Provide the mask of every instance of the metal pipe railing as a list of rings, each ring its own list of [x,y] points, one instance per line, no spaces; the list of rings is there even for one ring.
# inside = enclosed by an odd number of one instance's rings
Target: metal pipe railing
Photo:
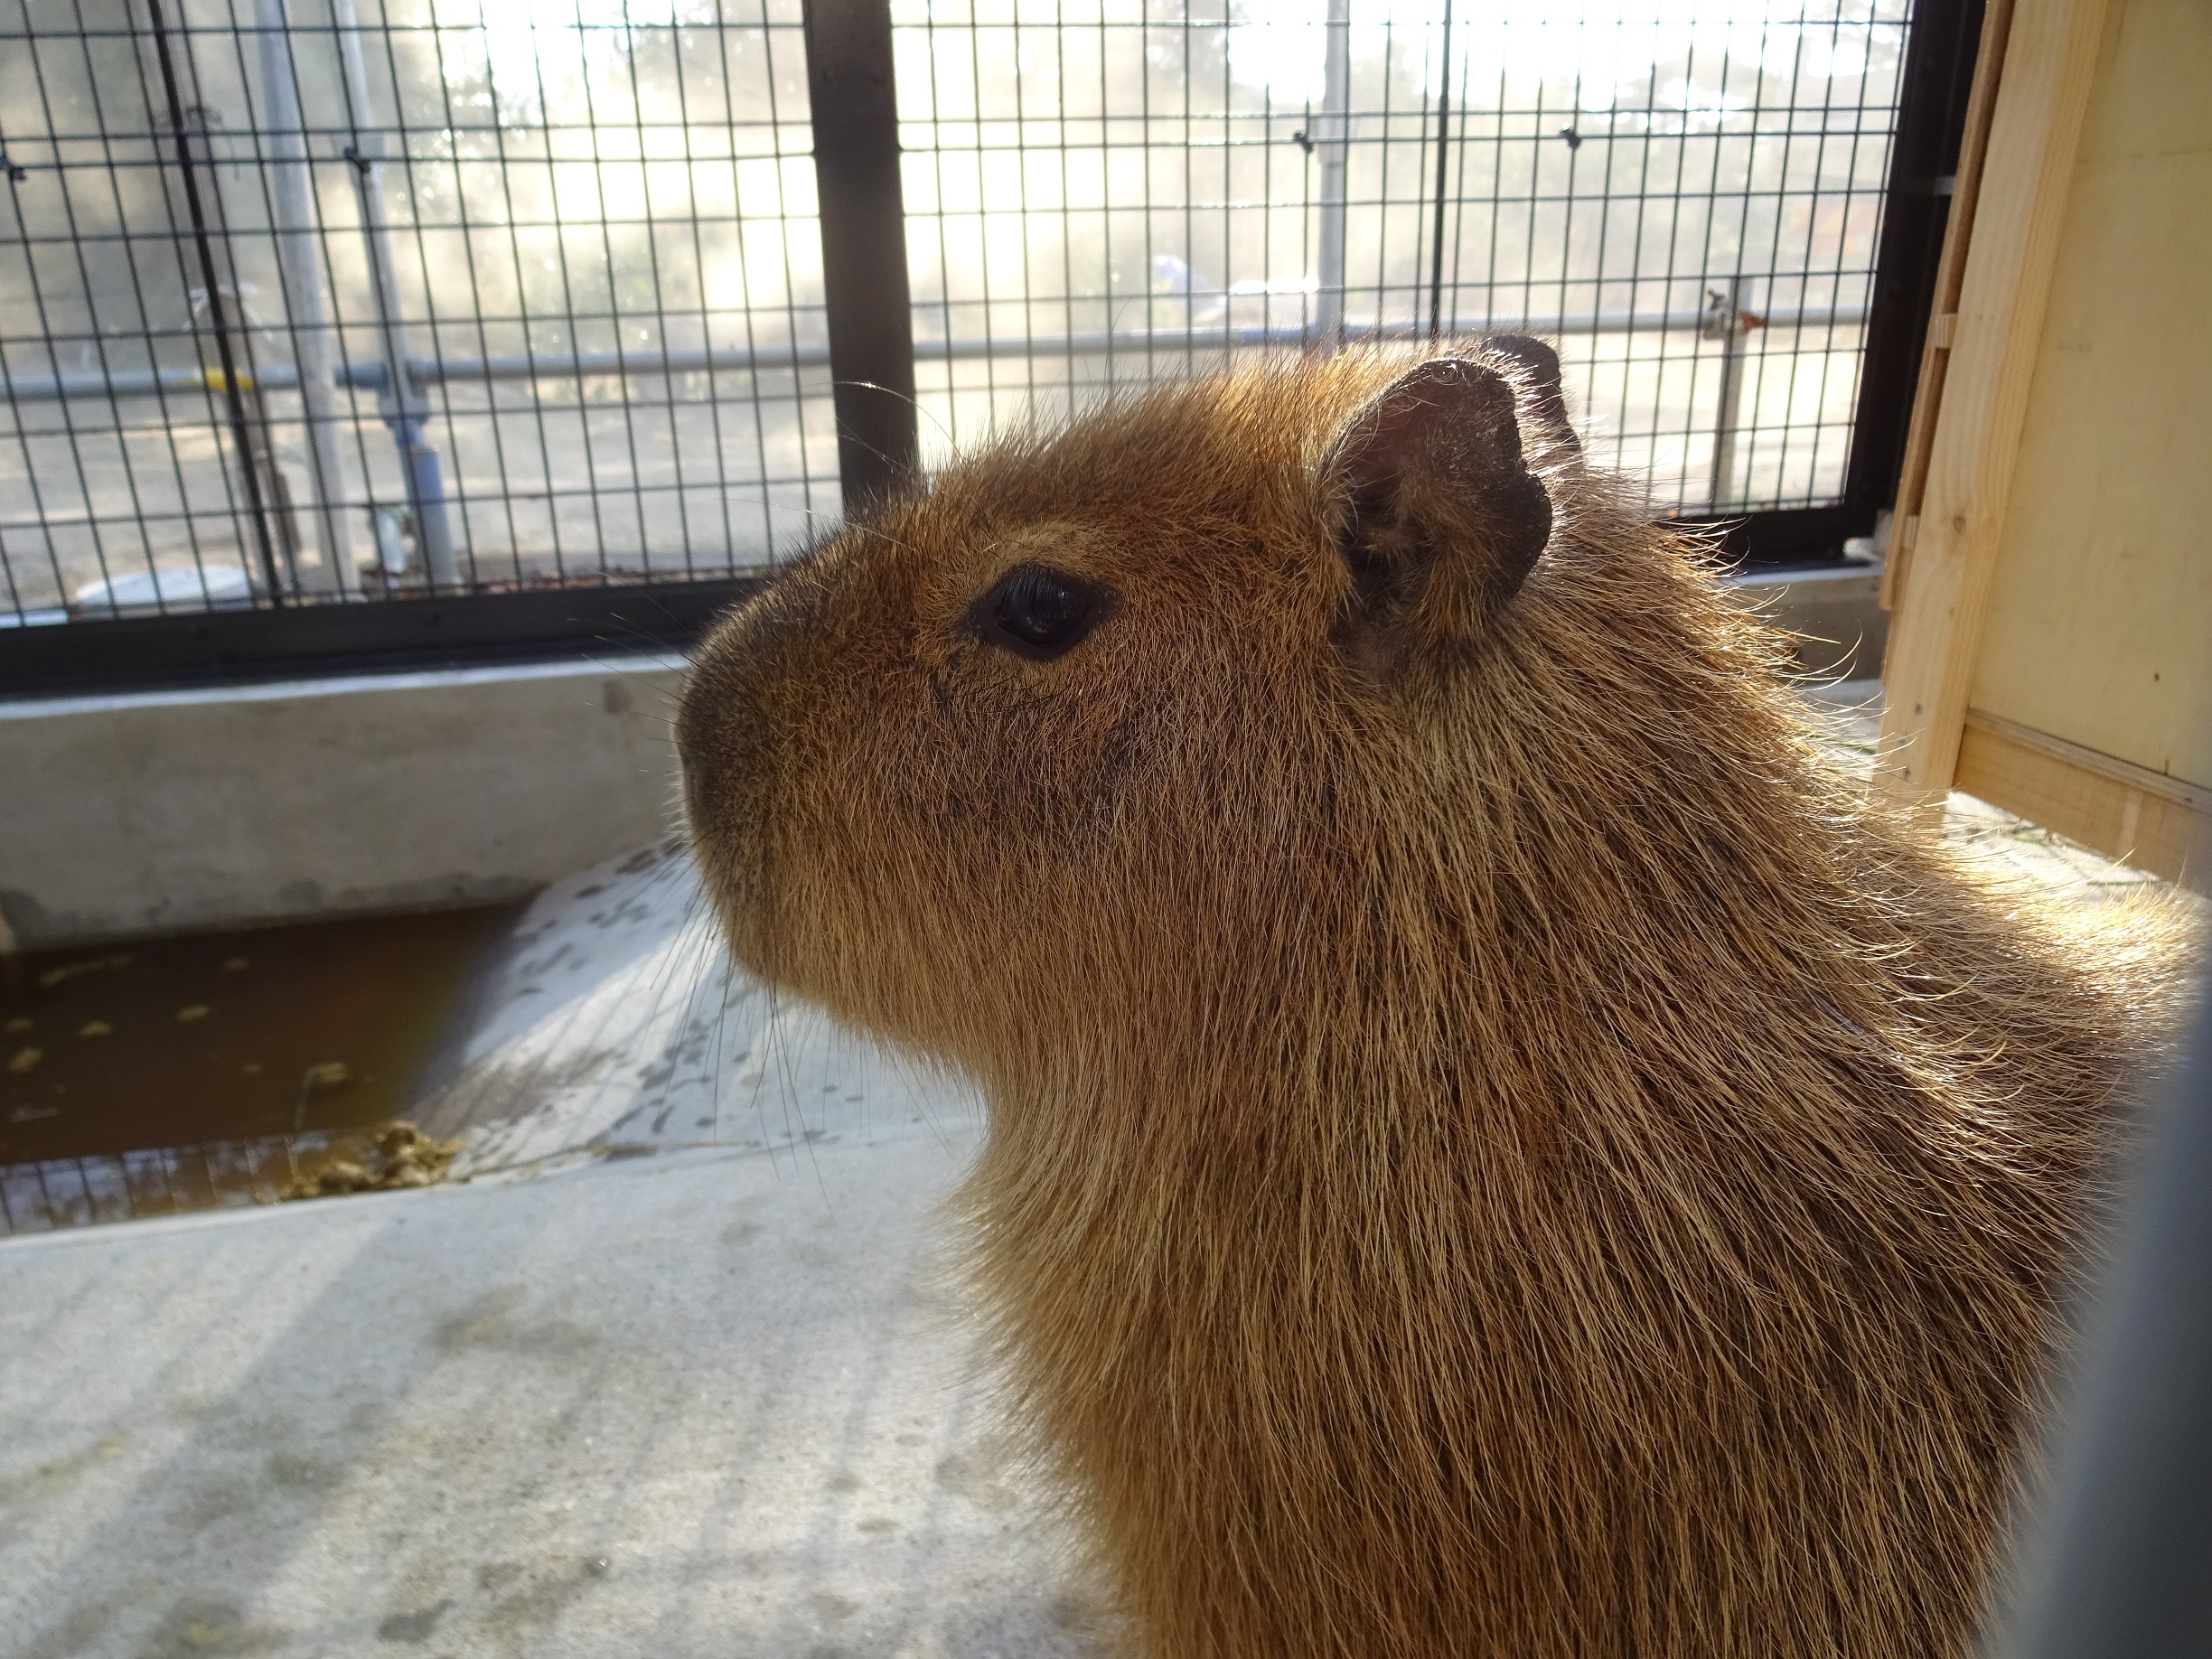
[[[1326,23],[1323,108],[1314,136],[1319,164],[1317,325],[1323,339],[1334,343],[1344,329],[1348,160],[1349,61],[1349,0],[1329,0]]]
[[[1742,308],[1744,281],[1740,274],[1731,276],[1725,289],[1709,290],[1701,336],[1720,343],[1720,380],[1716,399],[1716,419],[1709,485],[1709,501],[1716,503],[1731,499],[1737,453],[1747,339],[1754,320]]]
[[[337,339],[323,302],[322,262],[317,252],[318,215],[285,0],[258,0],[262,78],[269,127],[270,197],[278,265],[297,368],[296,381],[308,429],[308,456],[314,496],[313,514],[322,561],[318,586],[342,593],[359,588],[348,520],[342,508],[344,479],[333,371]]]
[[[414,386],[477,381],[707,372],[757,373],[828,367],[827,343],[809,342],[781,349],[619,350],[580,353],[520,353],[467,358],[406,358],[405,370]],[[1196,351],[1295,347],[1317,343],[1316,328],[1276,324],[1167,331],[1125,331],[989,339],[915,340],[915,359],[933,361],[1030,357],[1104,356],[1180,347]],[[127,398],[166,392],[225,389],[220,372],[193,369],[81,372],[0,379],[0,393],[14,402],[51,401],[64,398]],[[1709,310],[1656,313],[1608,312],[1447,321],[1446,333],[1463,337],[1505,331],[1559,336],[1701,331],[1711,325]],[[1765,313],[1762,324],[1770,331],[1863,327],[1869,313],[1862,306]],[[386,363],[373,361],[335,365],[333,379],[342,386],[382,396],[388,383]],[[1426,340],[1426,323],[1406,323],[1350,329],[1354,340]],[[297,389],[298,371],[290,365],[270,365],[240,380],[268,391]]]
[[[1741,309],[1739,278],[1697,312],[1595,312],[1520,318],[1450,319],[1444,332],[1456,336],[1508,330],[1563,337],[1692,331],[1721,346],[1720,383],[1715,400],[1708,510],[1719,513],[1731,501],[1746,384],[1745,342],[1751,328],[1792,331],[1863,327],[1870,315],[1865,308],[1816,308],[1756,314]],[[391,391],[391,368],[384,361],[338,365],[332,372],[334,384],[376,394],[387,417],[433,384],[642,374],[786,372],[830,366],[829,345],[811,342],[776,350],[703,349],[396,359],[407,384],[397,398]],[[953,340],[915,340],[914,359],[937,361],[1148,354],[1179,346],[1191,351],[1311,347],[1329,340],[1324,325],[1305,323]],[[179,370],[83,373],[9,380],[1,389],[20,402],[86,396],[114,398],[191,389],[225,390],[218,371]],[[1429,339],[1429,328],[1409,322],[1351,330],[1351,339],[1386,340]],[[302,384],[297,369],[271,365],[254,382],[262,389],[291,389]],[[413,463],[428,452],[427,478],[436,480],[436,458],[419,440],[402,450]],[[433,583],[443,583],[435,528],[426,541]],[[422,475],[409,472],[411,498],[420,503]],[[436,527],[444,527],[443,492],[435,500]],[[409,429],[417,433],[427,408],[410,418]]]
[[[343,155],[351,164],[383,352],[385,413],[399,448],[417,548],[427,577],[434,586],[459,586],[460,573],[447,519],[439,456],[424,434],[429,408],[413,379],[389,219],[382,182],[382,129],[372,121],[360,25],[352,0],[331,0],[352,137]]]

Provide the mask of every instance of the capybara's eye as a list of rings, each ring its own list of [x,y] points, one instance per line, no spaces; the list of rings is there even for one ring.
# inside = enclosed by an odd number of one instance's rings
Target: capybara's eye
[[[1105,596],[1100,590],[1074,577],[1038,566],[1021,566],[1006,574],[976,606],[970,619],[984,640],[1037,661],[1056,658],[1073,647],[1095,627],[1105,611]]]

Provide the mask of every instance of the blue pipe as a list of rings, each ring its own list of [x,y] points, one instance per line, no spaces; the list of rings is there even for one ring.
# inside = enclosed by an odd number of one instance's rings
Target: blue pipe
[[[393,435],[399,455],[418,548],[426,576],[434,586],[458,586],[460,577],[447,513],[439,453],[426,438],[426,408],[410,407],[395,394],[384,362],[342,364],[333,374],[339,383],[376,393],[380,416]]]

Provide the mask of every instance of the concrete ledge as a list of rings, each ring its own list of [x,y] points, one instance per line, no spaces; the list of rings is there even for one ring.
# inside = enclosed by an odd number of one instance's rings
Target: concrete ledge
[[[559,1176],[131,1223],[0,1242],[0,1646],[19,1656],[261,1655],[261,1659],[386,1659],[394,1654],[685,1659],[871,1655],[886,1659],[1080,1659],[1104,1613],[1073,1571],[1069,1536],[1002,1432],[931,1213],[974,1151],[973,1130],[873,1147],[825,1139],[794,1160],[725,1146],[621,1158]]]
[[[678,656],[645,655],[613,660],[339,678],[230,689],[0,702],[0,783],[9,801],[0,822],[0,948],[31,949],[143,934],[520,898],[596,861],[653,841],[675,823],[678,776],[668,724],[685,667]],[[1853,567],[1729,579],[1739,595],[1801,639],[1800,664],[1808,673],[1842,679],[1878,672],[1889,619],[1875,605],[1876,570]]]
[[[0,775],[9,805],[0,821],[0,948],[31,949],[140,934],[521,898],[575,869],[660,837],[673,823],[677,772],[668,723],[684,669],[680,658],[661,656],[346,678],[218,689],[0,702]]]

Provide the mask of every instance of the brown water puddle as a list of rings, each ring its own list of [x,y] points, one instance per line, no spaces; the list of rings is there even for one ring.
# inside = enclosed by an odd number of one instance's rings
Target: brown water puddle
[[[108,948],[0,956],[0,1233],[273,1199],[336,1158],[374,1165],[373,1129],[406,1113],[458,1011],[473,974],[517,912],[505,906],[164,939]]]

